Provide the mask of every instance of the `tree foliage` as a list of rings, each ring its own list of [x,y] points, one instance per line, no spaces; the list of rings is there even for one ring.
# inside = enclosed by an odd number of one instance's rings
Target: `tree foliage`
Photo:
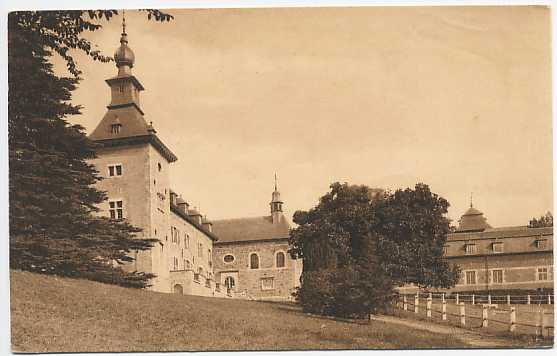
[[[528,227],[532,228],[547,227],[553,227],[553,218],[552,213],[548,211],[544,216],[540,216],[539,218],[533,218],[529,223]]]
[[[83,32],[101,29],[98,19],[110,20],[117,12],[113,10],[93,11],[23,11],[10,13],[8,19],[8,69],[9,81],[8,106],[9,174],[10,267],[38,272],[88,278],[142,288],[153,275],[133,272],[127,273],[118,265],[131,261],[130,252],[150,248],[155,240],[139,238],[135,236],[140,230],[123,221],[113,221],[95,215],[98,210],[97,205],[106,199],[105,193],[98,190],[92,185],[101,179],[94,166],[87,161],[95,157],[95,146],[86,136],[81,125],[70,125],[66,117],[80,114],[80,106],[70,103],[72,93],[79,81],[80,72],[70,50],[83,51],[94,60],[106,62],[112,59],[92,49],[94,45],[82,37]],[[65,60],[72,77],[61,77],[56,75],[49,60],[55,52]],[[160,21],[170,20],[170,16],[155,10],[147,10],[148,15]]]
[[[450,268],[443,258],[443,249],[449,229],[449,220],[445,217],[449,202],[431,193],[426,184],[417,184],[414,189],[397,190],[394,194],[362,186],[333,183],[330,192],[321,197],[317,206],[307,211],[297,211],[294,215],[294,222],[299,225],[290,234],[290,253],[292,258],[303,258],[303,269],[300,287],[296,294],[305,311],[316,313],[343,316],[362,316],[385,307],[392,297],[395,286],[407,283],[415,283],[423,287],[446,287],[454,285],[459,273],[458,268]]]
[[[378,221],[375,232],[380,236],[378,247],[381,252],[382,263],[392,278],[400,285],[412,283],[422,287],[437,287],[446,288],[454,286],[459,274],[458,266],[450,267],[443,257],[443,250],[450,228],[450,221],[446,216],[449,203],[444,198],[432,193],[427,185],[419,183],[412,189],[398,190],[377,203],[374,210]]]

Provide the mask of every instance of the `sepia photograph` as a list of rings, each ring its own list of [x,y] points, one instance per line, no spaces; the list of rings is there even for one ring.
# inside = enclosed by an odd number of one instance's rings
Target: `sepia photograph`
[[[6,206],[9,289],[9,345],[12,353],[64,353],[290,351],[364,350],[547,349],[554,348],[552,50],[551,5],[433,6],[333,6],[165,8],[162,3],[150,8],[31,9],[6,6],[7,48]]]

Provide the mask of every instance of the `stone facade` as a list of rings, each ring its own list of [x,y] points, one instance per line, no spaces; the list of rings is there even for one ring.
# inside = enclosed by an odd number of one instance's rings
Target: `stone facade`
[[[220,283],[231,290],[234,296],[243,298],[267,300],[293,300],[292,294],[299,285],[302,269],[301,260],[295,260],[291,258],[288,252],[289,247],[288,242],[290,227],[283,214],[281,197],[275,182],[275,186],[270,204],[270,215],[250,218],[241,218],[213,221],[215,234],[220,238],[214,245],[214,259],[216,278]]]
[[[299,285],[299,279],[301,272],[301,261],[291,259],[288,254],[288,239],[283,239],[243,242],[228,242],[215,244],[214,261],[217,280],[224,286],[227,277],[234,277],[235,284],[232,289],[235,295],[251,299],[282,300],[291,300],[293,290]],[[251,254],[257,254],[259,263],[258,268],[250,268],[250,258]],[[284,257],[284,266],[277,265],[277,256],[281,252]],[[233,262],[226,262],[225,256],[233,256]]]
[[[471,206],[468,211],[461,217],[459,227],[455,232],[448,235],[444,250],[445,259],[452,265],[458,265],[461,269],[461,274],[456,286],[448,290],[440,290],[447,292],[486,293],[509,293],[513,291],[520,293],[552,292],[554,287],[553,278],[553,227],[531,228],[524,226],[493,228],[489,225],[481,212]],[[413,293],[418,289],[413,286],[404,286],[400,291]]]
[[[519,289],[532,291],[540,289],[553,290],[553,233],[552,228],[539,228],[516,227],[503,229],[490,229],[482,232],[462,233],[454,233],[449,236],[446,246],[446,257],[450,263],[460,266],[462,273],[453,291],[485,291]]]
[[[106,81],[111,90],[111,100],[107,112],[89,138],[98,144],[97,157],[90,161],[97,169],[103,179],[97,183],[97,189],[107,192],[108,200],[101,204],[99,214],[114,219],[124,219],[143,230],[137,236],[159,240],[151,250],[134,252],[135,261],[124,266],[126,270],[152,273],[157,276],[151,280],[151,290],[168,293],[172,292],[210,296],[226,296],[214,281],[212,258],[213,242],[217,238],[210,230],[210,223],[204,224],[198,212],[187,210],[187,204],[170,189],[170,166],[177,158],[158,137],[152,124],[147,124],[139,104],[139,94],[144,88],[131,71],[134,62],[133,53],[127,45],[127,35],[123,32],[120,47],[115,55],[119,75]]]

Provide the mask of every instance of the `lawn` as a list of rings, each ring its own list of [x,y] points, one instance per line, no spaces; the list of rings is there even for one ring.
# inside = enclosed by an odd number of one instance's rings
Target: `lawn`
[[[338,321],[304,314],[295,305],[289,304],[210,298],[158,293],[124,288],[88,281],[52,277],[17,271],[11,271],[11,336],[13,351],[18,352],[194,351],[219,350],[366,349],[421,348],[444,348],[467,347],[464,343],[454,338],[375,321],[370,324]]]

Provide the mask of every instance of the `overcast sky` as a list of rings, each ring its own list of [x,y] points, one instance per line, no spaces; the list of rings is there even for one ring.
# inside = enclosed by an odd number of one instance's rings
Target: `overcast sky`
[[[152,120],[160,138],[180,159],[172,166],[172,187],[211,219],[263,215],[268,214],[275,171],[288,214],[314,206],[332,182],[339,181],[391,189],[404,188],[423,181],[452,204],[448,214],[455,220],[467,209],[471,191],[474,195],[474,206],[483,211],[492,226],[522,225],[552,208],[550,12],[546,7],[405,7],[377,8],[337,8],[170,10],[176,19],[170,23],[147,22],[145,14],[126,11],[129,44],[137,56],[133,71],[145,88],[140,101],[148,122]],[[84,78],[74,96],[74,102],[84,106],[83,115],[70,119],[91,131],[104,115],[111,96],[104,80],[117,74],[114,63],[102,64],[80,56],[76,57]],[[119,45],[120,23],[119,17],[88,37],[110,56]]]

